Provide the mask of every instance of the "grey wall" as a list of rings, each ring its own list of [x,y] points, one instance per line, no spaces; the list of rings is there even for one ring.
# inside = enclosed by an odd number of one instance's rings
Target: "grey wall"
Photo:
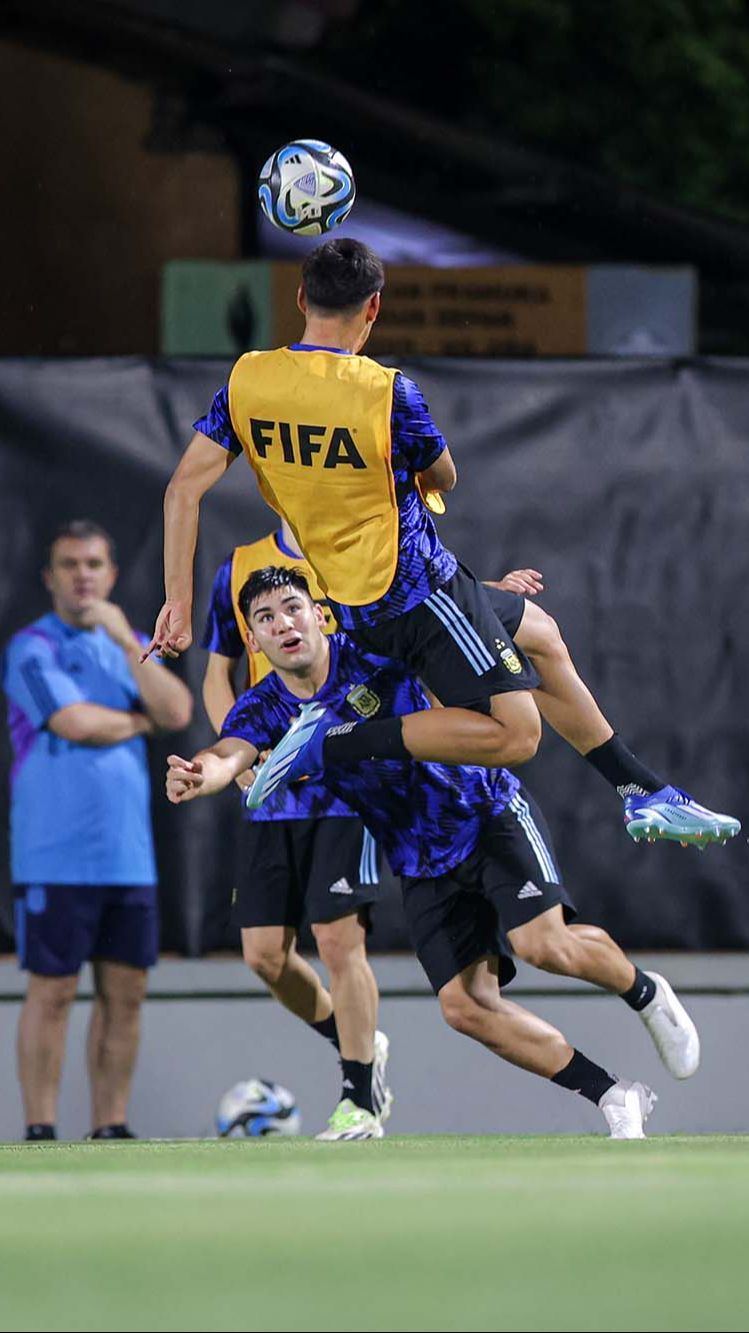
[[[218,1096],[236,1081],[256,1075],[279,1081],[294,1090],[301,1109],[305,1134],[321,1130],[340,1093],[334,1051],[264,995],[239,961],[165,962],[156,969],[144,1013],[143,1042],[134,1090],[131,1123],[146,1138],[210,1135]],[[703,1064],[691,1081],[677,1084],[662,1068],[639,1019],[620,1001],[523,967],[508,994],[560,1027],[571,1042],[619,1075],[651,1083],[660,1100],[650,1124],[652,1133],[749,1132],[749,1064],[745,1056],[749,1026],[749,967],[744,954],[641,956],[639,963],[664,971],[679,988],[701,1032]],[[447,1029],[414,959],[407,956],[382,956],[373,961],[383,993],[380,1022],[391,1038],[390,1081],[397,1101],[388,1129],[393,1133],[599,1133],[602,1117],[586,1102],[499,1061],[481,1047]],[[22,1121],[14,1064],[14,1035],[23,982],[11,961],[0,964],[0,1005],[4,1017],[0,1056],[0,1140],[18,1138]],[[80,1138],[89,1129],[83,1050],[89,1003],[83,1000],[74,1007],[58,1124],[64,1138]],[[85,994],[89,981],[84,973],[81,990]]]

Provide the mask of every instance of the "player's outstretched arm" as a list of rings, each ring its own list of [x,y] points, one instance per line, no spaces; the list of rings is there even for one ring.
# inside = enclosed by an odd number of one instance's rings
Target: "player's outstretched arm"
[[[167,758],[166,797],[174,804],[183,803],[199,796],[207,796],[215,794],[230,784],[241,772],[251,767],[258,757],[258,751],[248,743],[236,738],[225,738],[209,749],[197,753],[190,761],[174,753]]]
[[[198,530],[200,500],[221,478],[234,459],[234,454],[196,431],[166,489],[164,501],[164,566],[165,602],[157,619],[153,637],[141,657],[142,662],[155,650],[160,656],[177,657],[189,647],[192,641],[193,564]]]

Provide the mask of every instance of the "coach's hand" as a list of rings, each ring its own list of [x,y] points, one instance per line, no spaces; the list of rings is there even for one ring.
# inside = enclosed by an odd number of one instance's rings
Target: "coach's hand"
[[[192,644],[191,606],[186,602],[167,601],[163,605],[156,622],[153,638],[140,657],[140,662],[144,663],[153,651],[162,657],[176,658]]]
[[[177,804],[190,800],[199,795],[204,782],[203,766],[201,761],[189,761],[177,755],[172,754],[167,757],[166,794],[170,802]]]
[[[501,590],[516,593],[523,596],[535,596],[544,590],[543,577],[541,573],[533,569],[522,569],[509,572],[499,581],[484,581],[487,586]]]

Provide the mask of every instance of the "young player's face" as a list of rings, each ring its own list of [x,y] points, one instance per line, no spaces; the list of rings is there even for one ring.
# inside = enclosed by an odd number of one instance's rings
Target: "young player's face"
[[[95,602],[107,599],[115,583],[117,571],[111,559],[108,543],[101,536],[84,539],[63,537],[54,543],[49,564],[44,574],[45,584],[51,595],[54,609],[61,618],[75,620],[86,612]]]
[[[305,671],[318,659],[322,647],[324,616],[323,610],[302,592],[290,585],[263,594],[254,601],[249,612],[250,649],[263,651],[273,667],[280,670]]]

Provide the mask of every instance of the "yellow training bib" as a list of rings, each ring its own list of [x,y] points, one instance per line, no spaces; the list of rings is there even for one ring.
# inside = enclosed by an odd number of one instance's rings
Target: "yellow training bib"
[[[272,351],[247,353],[235,364],[229,379],[229,407],[233,427],[256,474],[263,498],[288,521],[325,594],[343,604],[364,605],[377,600],[389,589],[397,566],[399,521],[391,459],[391,411],[396,370],[384,368],[368,358],[326,351],[301,352],[283,348]]]

